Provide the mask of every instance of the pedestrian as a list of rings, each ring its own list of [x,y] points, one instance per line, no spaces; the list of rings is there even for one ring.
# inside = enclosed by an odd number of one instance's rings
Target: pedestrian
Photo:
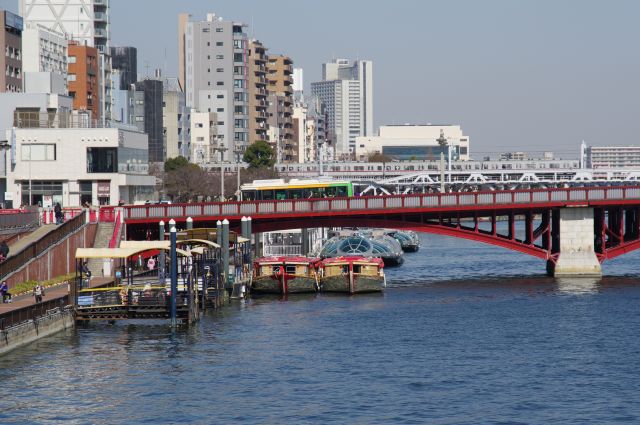
[[[33,290],[33,294],[35,298],[36,303],[41,303],[43,298],[45,295],[45,291],[43,286],[39,283],[37,283]]]
[[[156,262],[154,258],[150,256],[147,262],[147,267],[149,270],[153,270],[155,268]]]
[[[92,277],[92,273],[90,269],[89,270],[87,261],[84,261],[82,265],[81,271],[85,276],[88,282],[89,281],[90,281]]]
[[[9,247],[6,241],[4,239],[0,244],[0,261],[2,261],[6,260],[9,254]]]
[[[8,291],[8,286],[6,281],[3,281],[0,285],[0,293],[2,297],[2,302],[5,303],[9,303],[13,302],[11,300],[12,296]]]
[[[54,211],[56,220],[56,224],[62,224],[63,220],[63,214],[62,209],[59,202],[55,204]]]

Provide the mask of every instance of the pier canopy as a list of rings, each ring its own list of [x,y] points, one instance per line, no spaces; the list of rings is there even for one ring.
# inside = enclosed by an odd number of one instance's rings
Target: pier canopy
[[[171,249],[167,246],[163,246],[161,241],[156,242],[152,241],[136,241],[139,242],[147,242],[150,246],[142,246],[126,248],[77,248],[75,257],[78,259],[106,259],[110,258],[117,259],[125,259],[146,251],[159,249],[168,251]],[[176,249],[177,255],[185,257],[191,257],[190,253],[181,249]]]

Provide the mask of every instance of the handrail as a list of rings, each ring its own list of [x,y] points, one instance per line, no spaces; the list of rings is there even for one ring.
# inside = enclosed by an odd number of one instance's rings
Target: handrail
[[[586,187],[518,190],[508,191],[461,192],[449,193],[417,194],[338,198],[316,198],[306,199],[211,203],[126,206],[123,211],[125,220],[131,220],[152,218],[214,216],[246,216],[319,212],[344,212],[358,210],[363,211],[408,208],[446,208],[522,204],[587,204],[600,201],[636,200],[640,201],[640,186],[608,186],[604,187]]]
[[[85,223],[85,214],[80,214],[64,223],[38,240],[33,242],[27,246],[22,251],[10,254],[9,258],[0,264],[0,279],[6,279],[8,275],[16,271],[33,259],[38,257],[53,245],[64,239],[70,234],[82,227]]]
[[[121,215],[120,211],[118,211],[115,218],[115,224],[113,234],[110,240],[109,244],[109,248],[117,248],[118,244],[118,240],[120,236],[121,222]]]

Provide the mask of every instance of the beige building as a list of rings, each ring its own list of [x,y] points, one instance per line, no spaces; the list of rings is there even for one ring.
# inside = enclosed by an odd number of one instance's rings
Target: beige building
[[[195,163],[202,166],[215,162],[221,162],[221,157],[219,152],[217,155],[215,150],[217,133],[217,114],[213,112],[198,112],[194,109],[191,109],[190,118],[190,124],[191,128],[190,132],[191,136],[190,150],[191,162]]]
[[[459,125],[393,125],[380,127],[378,136],[356,138],[356,161],[366,161],[370,155],[378,153],[383,154],[397,160],[439,160],[441,151],[447,155],[450,148],[452,160],[460,160],[465,161],[470,159],[469,144],[469,137],[464,135]],[[445,139],[447,147],[443,148],[438,139]]]
[[[248,71],[249,121],[249,143],[250,145],[259,140],[267,140],[267,101],[267,60],[266,49],[260,41],[256,40],[249,41],[249,50],[247,67]]]
[[[276,148],[278,162],[298,162],[298,150],[297,143],[294,139],[293,128],[293,85],[292,68],[293,62],[289,57],[282,55],[268,55],[267,68],[267,78],[268,84],[267,89],[269,93],[268,120],[268,124],[270,128],[269,132],[272,138],[269,142]]]

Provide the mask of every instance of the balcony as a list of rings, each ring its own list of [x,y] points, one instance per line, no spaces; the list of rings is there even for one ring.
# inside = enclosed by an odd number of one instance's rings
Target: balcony
[[[95,12],[94,15],[94,21],[105,22],[105,23],[108,22],[108,15],[104,12]]]
[[[95,28],[95,32],[94,33],[95,37],[106,38],[108,37],[108,31],[105,29],[99,28]]]

